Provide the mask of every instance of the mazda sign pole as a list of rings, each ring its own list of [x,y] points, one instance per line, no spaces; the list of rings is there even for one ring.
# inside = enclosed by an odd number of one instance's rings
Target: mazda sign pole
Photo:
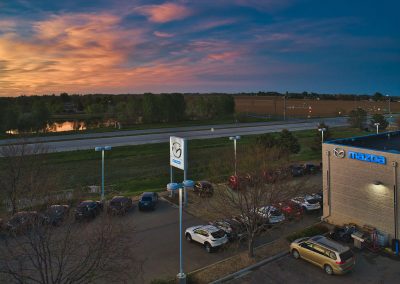
[[[104,151],[110,151],[112,149],[111,146],[104,146],[102,147],[95,147],[95,151],[101,151],[102,153],[102,180],[101,197],[101,201],[104,201]]]

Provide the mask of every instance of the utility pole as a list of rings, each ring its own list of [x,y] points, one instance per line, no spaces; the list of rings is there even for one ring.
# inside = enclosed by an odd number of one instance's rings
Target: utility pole
[[[288,92],[286,92],[286,94],[284,96],[284,102],[283,113],[284,121],[286,121],[286,97],[288,94]]]

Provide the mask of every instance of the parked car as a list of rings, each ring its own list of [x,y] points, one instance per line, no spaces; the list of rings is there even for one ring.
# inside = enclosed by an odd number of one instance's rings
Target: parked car
[[[60,225],[65,219],[68,215],[70,207],[69,205],[51,205],[44,213],[46,220],[47,223],[56,226]]]
[[[276,224],[285,221],[285,216],[280,210],[273,206],[265,206],[260,208],[259,208],[257,212],[263,219],[265,219],[267,224]]]
[[[131,198],[126,197],[122,196],[116,196],[112,198],[112,199],[109,203],[107,208],[107,212],[110,214],[115,215],[123,215],[130,211],[133,207],[133,203]]]
[[[208,197],[212,196],[214,192],[214,188],[212,184],[210,182],[206,181],[198,181],[194,186],[193,191],[199,195],[200,197],[204,197],[204,196]]]
[[[290,247],[290,251],[293,257],[297,259],[301,258],[318,266],[324,269],[324,270],[328,275],[337,274],[343,274],[349,271],[351,271],[355,264],[355,257],[350,248],[323,236],[318,235],[310,238],[307,237],[298,239],[291,243]]]
[[[77,207],[75,211],[75,219],[78,220],[91,218],[92,219],[96,217],[102,210],[103,209],[103,205],[100,201],[96,201],[88,200],[80,203]]]
[[[355,226],[353,225],[347,225],[343,227],[335,227],[333,232],[330,233],[329,236],[332,239],[337,241],[350,242],[352,239],[351,235],[357,230]]]
[[[210,253],[215,249],[223,245],[228,242],[227,234],[222,230],[214,226],[210,225],[201,225],[197,226],[194,226],[186,229],[185,234],[186,240],[190,242],[193,241],[197,242],[203,245],[206,251]]]
[[[319,170],[318,166],[315,165],[310,163],[307,163],[303,165],[304,170],[304,174],[316,174]]]
[[[18,212],[11,217],[6,224],[6,229],[8,232],[17,234],[18,233],[22,233],[30,230],[36,226],[41,225],[43,225],[45,221],[45,217],[41,214],[35,211],[21,211],[23,212]]]
[[[301,206],[301,207],[304,211],[305,212],[310,212],[315,211],[321,209],[321,207],[319,201],[315,198],[310,195],[303,195],[305,196],[296,197],[291,199],[291,201]]]
[[[278,203],[274,205],[285,215],[286,219],[291,220],[296,219],[300,219],[303,215],[304,212],[302,207],[298,204],[293,202],[294,201],[283,201]]]
[[[316,193],[312,193],[311,196],[317,200],[318,200],[318,201],[320,204],[321,208],[323,208],[323,192],[322,190]]]
[[[158,194],[154,192],[144,192],[141,196],[138,203],[138,207],[140,211],[145,210],[155,210],[156,206],[158,202]]]
[[[252,178],[250,174],[247,174],[243,176],[237,176],[233,175],[229,177],[228,184],[229,187],[234,190],[242,189],[243,186],[250,183]]]
[[[299,177],[304,175],[305,173],[304,168],[302,166],[296,165],[291,165],[290,168],[290,170],[292,177]]]
[[[210,222],[209,224],[218,228],[224,231],[227,235],[229,241],[232,241],[241,239],[245,237],[246,233],[246,231],[242,223],[234,219],[220,219],[222,220],[217,220],[213,222]]]

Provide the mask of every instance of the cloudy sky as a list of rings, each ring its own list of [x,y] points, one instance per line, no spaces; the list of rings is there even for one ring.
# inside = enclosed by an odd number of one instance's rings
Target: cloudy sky
[[[247,0],[148,1],[132,0],[0,0],[0,96],[61,93],[65,91],[69,93],[199,92],[284,91],[309,91],[333,93],[372,93],[376,91],[400,96],[400,1],[339,0]]]

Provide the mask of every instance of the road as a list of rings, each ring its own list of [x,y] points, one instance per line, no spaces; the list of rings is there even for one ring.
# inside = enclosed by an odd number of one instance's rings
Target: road
[[[400,272],[399,268],[400,262],[395,260],[365,251],[356,253],[356,265],[353,272],[340,276],[327,276],[322,269],[303,260],[297,260],[289,255],[267,264],[256,270],[244,276],[228,282],[232,284],[269,283],[273,284],[278,283],[296,284],[300,283],[309,284],[351,284],[355,283],[376,284],[392,284],[399,283],[400,276]]]
[[[171,128],[125,131],[121,131],[106,133],[79,134],[75,135],[67,135],[37,138],[36,141],[32,139],[28,140],[31,144],[36,143],[42,143],[47,148],[49,152],[61,152],[92,149],[97,146],[108,145],[114,147],[168,142],[170,136],[180,136],[189,140],[196,139],[207,139],[225,137],[236,135],[250,135],[274,132],[278,132],[285,128],[293,131],[300,130],[315,129],[319,122],[323,121],[331,127],[347,126],[347,118],[339,117],[337,118],[313,119],[300,121],[260,123],[232,124],[222,125],[195,126],[191,127]],[[18,143],[17,139],[9,139],[0,141],[0,145],[4,145],[8,143]]]

